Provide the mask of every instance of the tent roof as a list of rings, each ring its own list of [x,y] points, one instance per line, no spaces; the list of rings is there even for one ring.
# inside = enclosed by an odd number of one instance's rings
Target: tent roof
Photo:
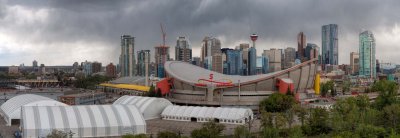
[[[67,106],[66,104],[59,102],[50,98],[32,94],[22,94],[24,95],[19,95],[14,97],[10,99],[2,105],[1,105],[0,109],[6,121],[9,123],[10,119],[20,119],[21,107],[24,106]]]
[[[161,113],[167,106],[172,105],[172,103],[166,99],[162,98],[149,97],[135,96],[131,96],[125,95],[116,100],[113,104],[116,105],[120,104],[123,105],[135,105],[144,116],[145,119],[149,119],[156,118],[153,116],[157,114],[157,117],[159,117]],[[154,112],[152,113],[147,113],[149,112]]]
[[[189,106],[183,106],[171,105],[167,107],[164,110],[161,115],[164,116],[188,117],[205,118],[227,119],[232,120],[237,120],[245,118],[252,115],[253,113],[251,109],[249,108],[238,108],[218,107],[209,107]]]
[[[141,127],[142,129],[135,128],[135,126],[146,126],[146,123],[143,117],[135,106],[131,105],[81,105],[77,106],[26,106],[22,107],[22,125],[24,130],[50,130],[54,129],[65,130],[89,130],[93,133],[93,137],[96,137],[96,133],[91,131],[92,129],[97,128],[111,128],[122,129],[118,131],[121,136],[124,132],[126,128],[134,128],[130,130],[136,131],[135,134],[142,133],[146,133],[145,127]],[[73,133],[78,133],[77,136],[81,136],[86,134],[86,132],[78,132]],[[106,134],[105,136],[110,136]]]

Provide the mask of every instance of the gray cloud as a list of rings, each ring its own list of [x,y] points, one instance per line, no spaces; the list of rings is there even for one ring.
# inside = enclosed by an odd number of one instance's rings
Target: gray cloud
[[[377,38],[377,57],[389,62],[396,62],[395,58],[400,58],[396,53],[390,52],[394,49],[400,50],[400,46],[395,44],[399,39],[391,43],[379,40],[379,35],[388,34],[393,36],[393,27],[400,24],[399,7],[400,1],[394,0],[381,1],[373,0],[354,0],[350,1],[344,0],[327,1],[311,0],[291,0],[287,1],[271,0],[240,0],[236,1],[226,0],[204,0],[200,1],[170,0],[159,1],[155,0],[131,1],[120,0],[116,1],[102,0],[63,0],[59,1],[43,0],[26,1],[18,0],[0,2],[0,33],[7,34],[10,38],[0,42],[0,63],[6,65],[24,63],[29,64],[34,59],[50,64],[71,64],[75,61],[94,60],[105,62],[117,62],[119,47],[119,36],[123,34],[130,34],[136,36],[136,49],[154,49],[153,47],[161,43],[160,22],[165,25],[167,33],[167,44],[173,47],[178,36],[188,36],[194,49],[198,49],[204,36],[209,35],[219,37],[223,40],[223,47],[232,47],[241,42],[248,42],[250,33],[256,33],[260,36],[257,45],[258,50],[273,48],[296,47],[296,34],[302,30],[307,35],[308,41],[320,45],[321,25],[335,23],[339,25],[339,39],[340,63],[348,63],[349,52],[358,50],[358,34],[365,29],[373,31]],[[26,47],[13,52],[11,45],[17,43]],[[23,38],[23,43],[12,39],[14,38]],[[32,14],[25,17],[20,17],[21,14]],[[29,16],[44,18],[30,19]],[[194,55],[199,55],[198,51],[194,50]],[[59,55],[65,56],[60,60]]]

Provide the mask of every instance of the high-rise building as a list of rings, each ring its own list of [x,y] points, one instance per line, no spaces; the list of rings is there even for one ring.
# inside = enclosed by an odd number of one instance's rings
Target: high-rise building
[[[192,60],[192,64],[197,66],[201,66],[200,59],[200,57],[193,57]]]
[[[135,73],[136,69],[136,65],[134,51],[134,46],[135,44],[134,37],[133,37],[129,35],[122,35],[121,38],[121,52],[119,60],[119,64],[121,73],[121,77],[129,76],[133,76],[137,73]]]
[[[296,53],[296,52],[295,48],[289,47],[285,49],[284,50],[284,68],[286,69],[291,67],[295,65]]]
[[[150,56],[150,50],[139,50],[141,51],[137,51],[137,75],[140,76],[146,76],[146,71],[148,76],[150,72],[149,72]]]
[[[281,65],[282,53],[282,49],[278,49],[272,48],[269,50],[264,50],[264,54],[268,56],[269,62],[269,72],[273,72],[280,71],[282,69]]]
[[[248,67],[248,75],[256,75],[257,73],[257,56],[256,45],[255,43],[258,38],[258,35],[254,34],[253,33],[250,37],[252,42],[253,42],[253,46],[252,47],[247,50],[249,50],[248,55],[248,63],[247,61]]]
[[[350,55],[350,64],[351,72],[349,73],[354,74],[358,74],[359,70],[359,53],[353,52],[351,52]]]
[[[212,60],[214,55],[219,55],[222,59],[221,52],[221,43],[219,39],[210,37],[205,37],[202,42],[201,53],[201,61],[202,67],[207,68],[205,69],[213,70],[212,67],[213,63],[214,64]]]
[[[184,37],[178,37],[177,42],[175,49],[175,60],[179,61],[190,62],[191,62],[192,56],[192,50],[190,46],[189,40],[188,40]]]
[[[112,64],[114,63],[109,63],[106,67],[106,76],[114,78],[115,76],[116,78],[116,66]]]
[[[243,43],[239,45],[238,50],[239,48],[242,52],[243,60],[243,75],[248,75],[249,70],[248,69],[248,59],[249,55],[248,57],[249,53],[249,44],[245,43]]]
[[[84,71],[85,77],[92,75],[93,71],[92,73],[93,69],[92,71],[92,63],[87,61],[86,61],[82,63],[83,73]]]
[[[79,63],[78,62],[74,62],[72,66],[74,71],[76,71],[79,67]]]
[[[368,76],[366,77],[375,78],[376,76],[376,71],[377,73],[376,67],[375,48],[375,40],[374,36],[371,31],[365,31],[359,34],[359,75]]]
[[[222,53],[218,53],[220,54],[216,54],[212,56],[212,61],[211,70],[219,73],[223,73],[223,64],[222,57]]]
[[[329,64],[332,65],[338,65],[338,25],[336,24],[328,24],[330,25],[326,25],[322,26],[322,55],[321,60],[322,68],[325,69],[325,65]]]
[[[248,73],[246,74],[251,75],[255,75],[257,74],[256,70],[257,70],[256,64],[257,60],[256,62],[257,59],[256,50],[254,47],[252,47],[248,49],[249,53],[248,51],[248,59],[247,66],[248,64],[247,70],[248,68]]]
[[[307,43],[307,45],[304,51],[305,51],[305,60],[309,60],[311,59],[318,58],[319,56],[319,49],[318,51],[319,47],[315,44],[311,43]]]
[[[298,49],[296,50],[298,50],[297,54],[298,52],[298,56],[297,58],[301,60],[303,63],[305,60],[305,55],[306,41],[306,37],[304,33],[302,32],[300,32],[297,37]]]
[[[96,61],[92,63],[92,73],[97,73],[102,71],[102,64],[99,62]]]
[[[32,67],[37,68],[38,67],[38,63],[35,59],[32,63]]]
[[[167,46],[159,46],[155,47],[155,58],[156,72],[156,76],[160,78],[164,78],[165,76],[164,63],[168,60],[170,59],[169,51],[169,47]]]
[[[265,74],[269,73],[269,61],[268,57],[264,52],[261,57],[262,57],[262,73]]]
[[[241,50],[247,49],[251,46],[249,44],[245,43],[240,43],[242,44],[238,44],[240,45],[236,47],[236,49]]]
[[[226,74],[233,75],[243,75],[243,62],[242,58],[243,56],[241,51],[240,50],[236,50],[230,49],[225,52],[222,52],[226,54]]]

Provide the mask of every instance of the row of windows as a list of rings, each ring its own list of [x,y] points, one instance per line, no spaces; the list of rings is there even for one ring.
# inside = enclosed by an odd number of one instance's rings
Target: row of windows
[[[242,124],[246,122],[243,120],[236,120],[224,119],[218,120],[220,119],[203,118],[197,118],[183,117],[167,116],[162,116],[162,119],[169,120],[184,120],[196,122],[207,122],[215,120],[217,120],[217,122],[224,123],[229,123]]]

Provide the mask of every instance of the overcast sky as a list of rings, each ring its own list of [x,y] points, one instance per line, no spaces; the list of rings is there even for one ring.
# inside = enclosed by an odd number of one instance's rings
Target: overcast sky
[[[321,46],[321,26],[327,24],[339,24],[339,64],[349,64],[349,53],[358,51],[358,34],[367,29],[374,33],[376,40],[376,58],[384,62],[400,63],[400,0],[394,0],[201,0],[144,0],[140,1],[108,0],[0,0],[0,65],[18,65],[23,63],[27,66],[31,66],[34,59],[47,65],[71,65],[75,62],[90,61],[100,61],[104,65],[110,62],[117,63],[120,50],[120,36],[124,34],[136,36],[135,50],[149,49],[153,51],[155,45],[162,43],[160,28],[160,23],[164,24],[167,34],[167,44],[171,46],[170,53],[174,58],[174,48],[177,36],[185,36],[189,38],[194,56],[200,56],[199,52],[201,41],[205,36],[213,36],[220,39],[223,47],[233,48],[240,43],[249,42],[249,35],[255,33],[259,35],[257,46],[258,53],[265,49],[276,48],[297,47],[297,35],[301,30],[306,34],[308,42]]]

